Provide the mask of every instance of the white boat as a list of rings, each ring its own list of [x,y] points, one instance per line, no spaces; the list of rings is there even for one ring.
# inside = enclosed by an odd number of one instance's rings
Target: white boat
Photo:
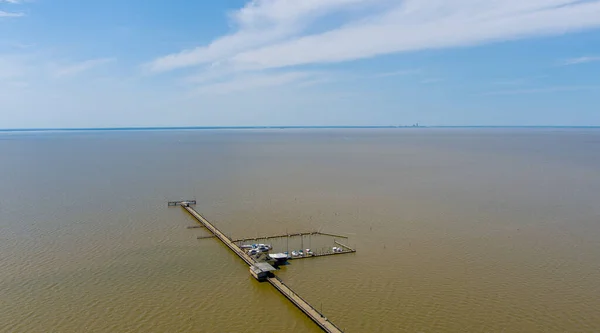
[[[299,254],[297,251],[292,251],[292,257],[296,257],[300,255]]]
[[[276,261],[277,262],[285,262],[289,258],[287,254],[283,253],[276,253],[274,254],[269,254],[269,258]]]
[[[241,245],[241,248],[244,249],[252,249],[253,247],[253,245]]]

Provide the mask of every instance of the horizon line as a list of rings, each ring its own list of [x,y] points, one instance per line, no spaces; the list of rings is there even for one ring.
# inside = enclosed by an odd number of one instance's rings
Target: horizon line
[[[263,126],[183,126],[163,127],[159,126],[141,127],[84,127],[62,128],[8,128],[4,129],[0,128],[0,132],[33,132],[38,131],[42,132],[47,131],[136,131],[159,130],[202,130],[247,129],[392,129],[396,128],[403,129],[432,128],[574,128],[586,128],[590,129],[595,128],[600,128],[600,125],[434,125],[430,126],[422,125],[365,125],[361,126],[343,125],[317,126],[269,126],[265,125]]]

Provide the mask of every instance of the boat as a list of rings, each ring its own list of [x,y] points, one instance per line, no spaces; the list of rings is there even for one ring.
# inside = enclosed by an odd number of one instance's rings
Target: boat
[[[243,249],[252,249],[253,247],[253,245],[241,245],[240,247]]]
[[[306,249],[305,253],[307,254],[305,255],[312,256],[315,254],[309,249]]]
[[[289,256],[287,254],[283,253],[276,253],[274,254],[268,254],[269,258],[277,262],[278,263],[282,263],[288,260],[289,258]]]

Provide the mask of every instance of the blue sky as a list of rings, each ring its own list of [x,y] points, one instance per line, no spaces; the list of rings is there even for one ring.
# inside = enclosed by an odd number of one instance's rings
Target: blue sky
[[[0,128],[179,126],[326,125],[407,125],[417,122],[427,125],[537,125],[600,126],[600,0],[287,0],[153,1],[0,0]]]

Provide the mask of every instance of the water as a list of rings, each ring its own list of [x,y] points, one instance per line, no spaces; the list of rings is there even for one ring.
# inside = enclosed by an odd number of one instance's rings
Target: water
[[[185,229],[195,221],[179,208],[166,208],[167,200],[197,198],[196,209],[233,238],[317,230],[348,234],[358,253],[294,261],[277,274],[347,332],[600,332],[600,211],[600,131],[592,129],[376,129],[296,130],[231,130],[35,133],[0,133],[0,332],[285,332],[319,332],[319,328],[268,285],[251,279],[246,266],[215,239],[195,240],[206,231]]]

